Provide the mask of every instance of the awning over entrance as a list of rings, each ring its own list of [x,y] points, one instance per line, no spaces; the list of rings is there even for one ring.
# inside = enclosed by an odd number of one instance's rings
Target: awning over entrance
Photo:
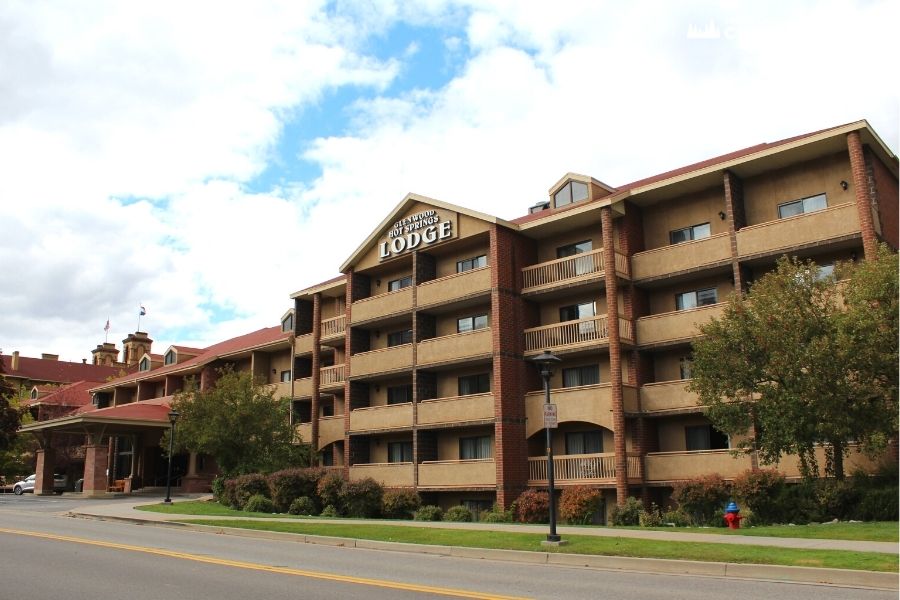
[[[151,400],[130,403],[124,405],[85,411],[54,419],[27,424],[18,430],[22,433],[32,433],[39,436],[43,433],[55,433],[99,435],[113,435],[139,432],[149,430],[169,429],[170,425],[168,415],[173,397],[168,396]]]

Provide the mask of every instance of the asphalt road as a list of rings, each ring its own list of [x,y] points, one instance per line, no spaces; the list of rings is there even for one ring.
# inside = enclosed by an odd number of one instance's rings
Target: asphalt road
[[[338,598],[394,599],[456,597],[480,598],[511,597],[583,599],[737,600],[767,598],[823,600],[851,598],[861,600],[896,598],[896,592],[864,590],[824,586],[619,572],[488,561],[252,539],[162,527],[69,518],[58,514],[85,501],[29,496],[0,496],[0,581],[0,600],[25,597],[77,600],[129,599],[133,600],[177,598],[231,600],[257,598],[262,600]]]

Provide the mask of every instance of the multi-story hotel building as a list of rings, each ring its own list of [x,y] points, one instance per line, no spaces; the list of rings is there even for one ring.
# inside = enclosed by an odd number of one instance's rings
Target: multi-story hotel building
[[[586,484],[606,489],[607,507],[629,495],[659,496],[675,481],[715,471],[729,478],[753,465],[754,456],[732,457],[728,438],[714,429],[685,385],[691,370],[691,344],[699,324],[720,315],[727,296],[745,290],[784,253],[813,259],[826,270],[834,261],[870,257],[880,239],[897,248],[897,159],[864,121],[736,152],[616,188],[587,176],[567,174],[549,190],[549,198],[512,222],[414,194],[407,196],[340,267],[344,276],[294,293],[295,309],[284,322],[296,331],[293,402],[298,433],[319,451],[323,465],[341,466],[349,479],[371,476],[388,486],[413,487],[436,504],[506,505],[528,486],[547,486],[541,379],[528,359],[548,349],[562,359],[551,380],[551,400],[557,407],[559,424],[552,437],[557,485]],[[778,468],[797,476],[796,459],[786,456]]]
[[[720,315],[728,295],[744,291],[785,253],[815,260],[825,270],[837,260],[866,260],[881,241],[898,248],[898,161],[865,120],[771,144],[763,144],[615,188],[586,175],[566,174],[525,217],[509,221],[412,193],[403,200],[340,267],[340,277],[297,291],[280,327],[201,350],[170,348],[162,362],[93,390],[108,412],[134,410],[144,402],[163,405],[188,373],[212,380],[215,366],[228,363],[249,369],[293,399],[293,420],[301,441],[313,445],[322,465],[341,470],[348,479],[372,477],[390,487],[416,488],[428,502],[446,506],[463,503],[477,509],[512,502],[526,487],[547,487],[542,382],[530,358],[548,349],[561,359],[549,383],[559,422],[552,435],[557,486],[588,485],[603,489],[607,508],[633,494],[661,501],[674,481],[714,472],[728,478],[754,465],[754,455],[732,456],[728,438],[714,429],[685,385],[691,371],[691,345],[699,324]],[[158,441],[159,434],[132,433],[121,419],[105,435],[131,435],[128,450]],[[777,466],[789,476],[798,476],[796,457],[786,456]],[[163,407],[154,413],[158,429],[167,426]],[[106,483],[98,472],[90,489],[101,490]],[[105,468],[103,461],[100,433],[94,458]],[[137,460],[114,472],[141,467]],[[849,466],[866,462],[853,453]]]

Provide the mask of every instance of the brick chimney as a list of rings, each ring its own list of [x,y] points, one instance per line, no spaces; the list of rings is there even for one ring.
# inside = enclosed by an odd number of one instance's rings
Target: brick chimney
[[[17,351],[13,351],[12,355],[11,368],[13,371],[17,371],[19,368],[19,351],[15,350]]]
[[[42,353],[41,358],[44,360],[56,361],[59,359],[59,355],[55,354],[47,353]]]

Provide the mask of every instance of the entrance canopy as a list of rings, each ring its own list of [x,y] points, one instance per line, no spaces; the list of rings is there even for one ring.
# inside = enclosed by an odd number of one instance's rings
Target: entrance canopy
[[[21,427],[19,431],[23,433],[32,433],[39,436],[49,433],[93,435],[98,436],[130,434],[153,430],[167,429],[171,427],[168,415],[171,409],[172,396],[159,398],[106,408],[89,410],[54,419],[32,423]]]

